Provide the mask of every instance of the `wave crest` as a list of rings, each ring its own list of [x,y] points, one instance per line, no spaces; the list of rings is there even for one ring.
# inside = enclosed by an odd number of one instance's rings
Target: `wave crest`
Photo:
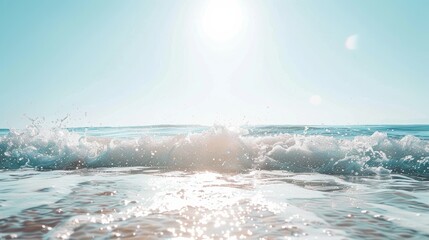
[[[395,173],[424,176],[428,176],[429,168],[429,143],[414,136],[408,135],[399,139],[389,138],[386,133],[376,132],[369,136],[357,136],[352,139],[342,139],[330,136],[314,135],[284,134],[268,136],[251,136],[242,131],[234,131],[221,126],[215,126],[201,133],[183,134],[170,137],[155,137],[143,136],[138,138],[126,139],[83,136],[64,129],[40,129],[33,126],[23,130],[12,130],[5,136],[0,139],[0,169],[15,169],[25,167],[49,170],[107,167],[142,166],[163,167],[171,169],[192,170],[236,171],[251,169],[261,169],[284,170],[295,172],[317,172],[329,174],[359,175]]]

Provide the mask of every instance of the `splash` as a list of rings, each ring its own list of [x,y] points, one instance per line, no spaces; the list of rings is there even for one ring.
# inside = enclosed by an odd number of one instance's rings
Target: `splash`
[[[375,132],[371,135],[359,135],[349,138],[344,138],[307,133],[297,134],[280,133],[272,134],[252,134],[242,129],[232,130],[222,126],[215,126],[197,133],[182,133],[165,136],[150,136],[144,134],[138,137],[123,138],[117,137],[89,136],[61,128],[43,129],[33,125],[22,130],[10,130],[8,134],[0,138],[0,168],[5,169],[34,168],[41,170],[142,166],[159,167],[174,170],[188,170],[193,171],[206,170],[222,172],[239,172],[253,169],[282,170],[293,172],[315,172],[338,175],[366,175],[395,173],[427,177],[429,172],[429,141],[410,135],[405,135],[399,138],[393,138],[382,132]]]

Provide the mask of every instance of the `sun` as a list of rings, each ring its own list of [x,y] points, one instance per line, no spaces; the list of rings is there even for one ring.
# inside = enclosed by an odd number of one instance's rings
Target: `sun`
[[[203,33],[213,41],[224,42],[229,40],[235,37],[243,30],[244,20],[243,6],[239,0],[208,0],[203,8],[201,21]]]

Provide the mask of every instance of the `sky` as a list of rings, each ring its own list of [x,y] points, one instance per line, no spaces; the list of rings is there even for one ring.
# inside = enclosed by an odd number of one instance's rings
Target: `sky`
[[[241,125],[273,124],[328,125],[363,124],[429,124],[429,1],[423,0],[322,0],[210,0],[155,1],[107,0],[46,0],[30,1],[0,0],[0,128],[23,128],[35,119],[54,124],[65,117],[67,126],[130,126],[160,124],[218,124]]]

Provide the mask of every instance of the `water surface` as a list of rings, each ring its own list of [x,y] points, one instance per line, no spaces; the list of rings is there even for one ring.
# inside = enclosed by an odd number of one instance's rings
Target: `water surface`
[[[429,177],[429,127],[421,125],[406,126],[264,126],[235,128],[195,126],[162,126],[107,128],[44,129],[36,125],[22,130],[1,130],[0,142],[0,238],[35,239],[141,239],[178,238],[211,239],[253,239],[257,238],[276,239],[422,239],[429,238]]]

